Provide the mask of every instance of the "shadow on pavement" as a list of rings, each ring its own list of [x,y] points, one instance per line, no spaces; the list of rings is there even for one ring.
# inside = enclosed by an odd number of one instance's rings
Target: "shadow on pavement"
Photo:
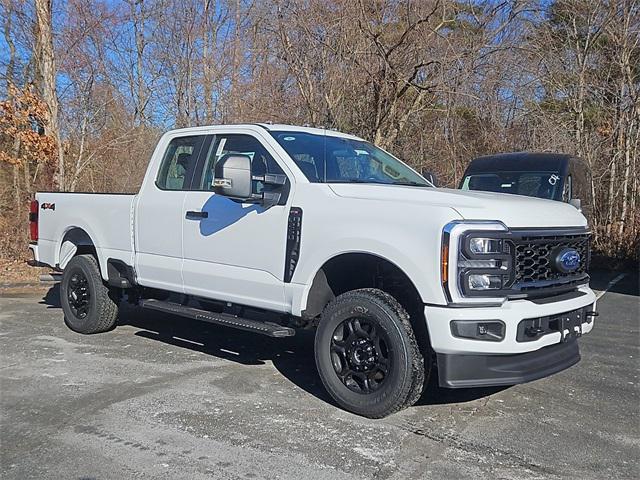
[[[439,387],[438,382],[437,370],[435,366],[428,384],[425,388],[422,396],[416,404],[417,406],[434,405],[442,405],[464,403],[473,401],[484,398],[510,388],[510,386],[453,389]]]
[[[60,284],[55,282],[51,287],[45,294],[45,295],[39,303],[42,304],[47,305],[47,308],[61,308],[60,297]]]
[[[268,361],[286,378],[300,388],[324,401],[336,405],[324,388],[316,369],[313,350],[314,330],[297,330],[294,337],[276,339],[225,327],[213,325],[186,318],[140,308],[121,303],[119,325],[128,325],[138,329],[136,336],[195,351],[245,365],[261,365]],[[437,371],[435,367],[421,398],[416,405],[432,405],[462,403],[483,398],[503,390],[508,387],[459,389],[446,389],[438,386]],[[55,284],[45,295],[40,303],[45,304],[50,308],[60,308],[59,284]]]

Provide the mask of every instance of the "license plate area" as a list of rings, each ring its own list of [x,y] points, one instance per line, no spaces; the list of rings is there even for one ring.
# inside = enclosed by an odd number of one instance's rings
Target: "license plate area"
[[[525,342],[534,341],[545,335],[557,332],[561,332],[561,341],[565,342],[578,337],[582,336],[582,324],[591,322],[586,313],[592,310],[592,304],[585,307],[571,311],[553,315],[522,320],[518,325],[516,340],[519,342]]]
[[[568,312],[559,316],[558,321],[558,331],[560,331],[562,335],[562,341],[565,342],[573,338],[579,338],[582,334],[582,325],[584,317],[584,309],[580,309],[574,311]]]

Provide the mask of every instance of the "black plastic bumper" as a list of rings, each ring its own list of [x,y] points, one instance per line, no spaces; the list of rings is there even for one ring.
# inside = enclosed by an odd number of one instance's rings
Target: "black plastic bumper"
[[[568,368],[580,361],[578,341],[570,340],[564,343],[548,346],[538,350],[526,353],[507,355],[479,355],[437,354],[437,361],[440,386],[448,388],[463,388],[511,385],[528,382],[548,376]]]

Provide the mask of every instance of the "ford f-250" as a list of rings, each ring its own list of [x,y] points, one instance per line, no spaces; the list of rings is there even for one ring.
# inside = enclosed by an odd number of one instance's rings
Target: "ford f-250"
[[[435,188],[406,164],[365,140],[335,131],[283,125],[254,124],[190,128],[167,132],[158,142],[138,195],[38,192],[31,206],[31,247],[35,262],[62,270],[61,301],[66,323],[72,330],[87,334],[107,331],[116,325],[119,302],[125,299],[140,306],[274,337],[292,336],[299,327],[316,328],[314,349],[318,372],[328,392],[342,408],[369,417],[382,417],[413,404],[420,396],[432,370],[437,371],[440,386],[452,388],[517,384],[544,377],[569,367],[580,360],[577,338],[593,329],[596,297],[588,285],[589,233],[586,220],[575,207],[563,203],[512,195]]]

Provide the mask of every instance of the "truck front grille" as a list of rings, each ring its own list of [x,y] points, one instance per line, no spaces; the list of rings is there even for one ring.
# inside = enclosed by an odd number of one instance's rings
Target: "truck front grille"
[[[515,280],[513,286],[516,290],[529,292],[536,291],[544,291],[561,287],[568,287],[583,283],[588,280],[588,270],[590,259],[590,234],[584,230],[572,231],[565,230],[556,232],[519,231],[515,230],[511,241],[512,245],[515,270]],[[562,272],[555,265],[556,256],[564,248],[576,249],[580,256],[580,262],[577,269],[569,273]]]

